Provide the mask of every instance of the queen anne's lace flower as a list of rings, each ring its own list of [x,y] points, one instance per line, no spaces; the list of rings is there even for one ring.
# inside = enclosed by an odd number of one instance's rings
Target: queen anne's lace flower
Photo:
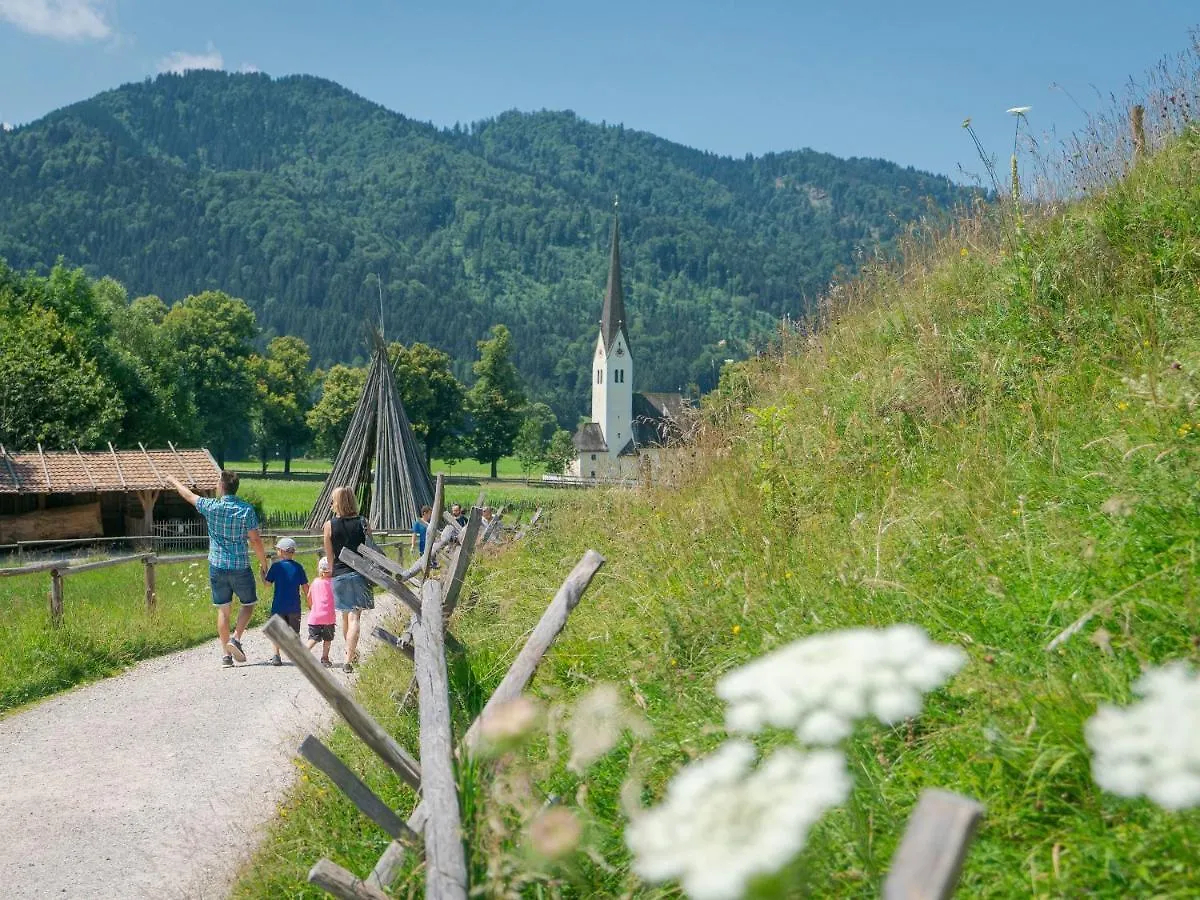
[[[1103,704],[1085,726],[1085,737],[1094,754],[1092,769],[1094,780],[1104,790],[1125,797],[1145,796],[1164,808],[1176,810],[1200,805],[1200,674],[1191,672],[1185,664],[1176,663],[1147,671],[1134,685],[1135,693],[1146,698],[1123,708]]]
[[[911,625],[897,625],[884,629],[852,629],[812,636],[792,643],[725,675],[717,685],[717,694],[728,703],[726,725],[729,731],[754,734],[767,726],[794,729],[799,739],[807,744],[830,745],[850,735],[854,721],[870,715],[889,725],[919,714],[923,694],[940,686],[965,663],[966,656],[960,648],[933,643],[922,629]]]
[[[719,900],[740,897],[751,879],[778,871],[803,848],[810,828],[828,809],[845,801],[851,786],[843,755],[830,749],[806,753],[794,748],[781,748],[753,769],[756,751],[748,741],[729,740],[715,752],[681,770],[670,783],[661,805],[636,815],[626,830],[626,841],[634,855],[634,870],[643,878],[655,882],[678,878],[691,900]]]

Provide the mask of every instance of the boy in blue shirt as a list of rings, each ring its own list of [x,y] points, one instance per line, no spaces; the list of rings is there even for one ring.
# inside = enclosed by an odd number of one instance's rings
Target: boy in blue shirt
[[[284,618],[292,629],[299,635],[301,622],[301,595],[307,601],[309,591],[307,575],[302,565],[294,560],[297,545],[292,538],[284,537],[279,539],[276,545],[280,557],[266,572],[265,581],[274,585],[274,595],[271,614]],[[274,654],[270,661],[271,665],[282,666],[279,646],[274,644]]]

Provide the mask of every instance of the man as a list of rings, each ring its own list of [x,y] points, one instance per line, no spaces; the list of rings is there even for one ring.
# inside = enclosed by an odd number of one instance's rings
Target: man
[[[241,638],[251,618],[257,600],[255,578],[250,566],[247,544],[254,549],[263,576],[268,569],[268,560],[259,530],[259,523],[254,508],[236,495],[239,485],[239,475],[230,471],[221,471],[219,496],[215,499],[198,496],[171,475],[167,479],[182,498],[195,507],[206,520],[210,539],[209,565],[212,601],[217,610],[217,629],[224,655],[221,664],[228,669],[235,661],[246,662],[246,656],[242,648]],[[240,604],[234,634],[230,635],[230,610],[235,592]]]
[[[416,550],[419,554],[424,555],[428,530],[432,512],[432,507],[425,505],[421,507],[419,519],[413,523],[412,532],[411,549]]]
[[[461,528],[465,528],[468,523],[468,518],[464,513],[461,504],[456,503],[451,506],[451,515]]]

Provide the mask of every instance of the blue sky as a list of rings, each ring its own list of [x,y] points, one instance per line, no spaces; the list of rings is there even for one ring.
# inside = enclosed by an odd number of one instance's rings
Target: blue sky
[[[875,156],[947,174],[980,168],[960,123],[970,116],[989,150],[1005,158],[1012,134],[1005,108],[1028,104],[1034,134],[1069,133],[1084,121],[1076,102],[1088,110],[1104,108],[1100,98],[1143,76],[1161,57],[1189,46],[1189,28],[1200,24],[1200,5],[1193,0],[1157,0],[1132,7],[1128,2],[1056,0],[999,4],[860,0],[856,3],[683,0],[611,0],[607,2],[405,2],[284,0],[0,0],[0,121],[21,124],[102,90],[178,66],[252,67],[273,75],[308,73],[330,78],[390,108],[439,125],[473,121],[510,109],[572,109],[587,119],[619,122],[698,148],[734,155],[810,147],[842,156]]]

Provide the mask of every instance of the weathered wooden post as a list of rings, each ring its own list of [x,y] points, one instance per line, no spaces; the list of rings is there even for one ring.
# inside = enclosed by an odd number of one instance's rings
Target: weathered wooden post
[[[1139,160],[1145,155],[1146,141],[1144,125],[1144,107],[1139,104],[1132,106],[1130,120],[1135,161]]]
[[[928,789],[923,791],[909,820],[884,885],[883,900],[945,900],[953,894],[968,848],[984,810],[982,805],[970,798],[944,790]]]
[[[147,613],[153,613],[156,608],[156,554],[146,554],[142,559],[144,566],[145,599]]]
[[[63,614],[63,577],[58,568],[53,568],[51,572],[50,599],[50,611],[52,624],[56,626],[61,625]]]

